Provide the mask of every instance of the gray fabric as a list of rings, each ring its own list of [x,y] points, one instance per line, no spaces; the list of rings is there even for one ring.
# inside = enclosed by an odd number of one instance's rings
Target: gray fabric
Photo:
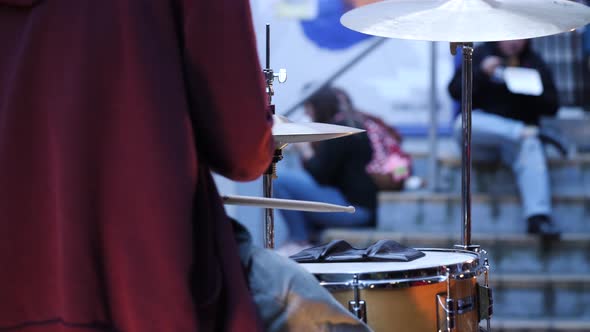
[[[273,251],[254,246],[247,231],[240,225],[235,223],[236,237],[239,245],[241,261],[247,272],[249,286],[259,313],[264,323],[265,331],[274,332],[372,332],[369,328],[350,314],[348,310],[335,300],[328,291],[319,285],[317,279],[293,261],[277,254]]]

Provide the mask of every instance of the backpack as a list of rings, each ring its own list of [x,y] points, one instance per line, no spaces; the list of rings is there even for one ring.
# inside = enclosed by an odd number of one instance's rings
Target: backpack
[[[366,166],[366,171],[380,190],[401,190],[406,179],[411,176],[412,162],[410,155],[404,152],[400,147],[401,137],[396,130],[386,125],[381,119],[365,114],[363,114],[363,123],[370,141],[373,152],[371,160]]]

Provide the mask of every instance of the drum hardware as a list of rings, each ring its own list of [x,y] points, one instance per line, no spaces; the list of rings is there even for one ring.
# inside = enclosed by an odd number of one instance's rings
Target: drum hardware
[[[451,53],[455,55],[457,46],[462,46],[463,54],[462,93],[462,138],[462,208],[463,225],[462,239],[462,244],[465,249],[470,249],[472,244],[471,241],[471,153],[471,121],[472,99],[472,75],[473,43],[451,43]]]
[[[480,321],[486,319],[487,331],[491,332],[491,318],[493,314],[493,293],[491,288],[489,284],[489,279],[490,267],[488,258],[486,257],[484,261],[484,286],[478,285],[478,293],[480,301],[479,302],[479,307]]]
[[[348,308],[351,313],[356,317],[365,323],[367,323],[367,313],[366,302],[360,299],[360,293],[359,286],[358,275],[354,275],[352,283],[349,285],[353,288],[354,300],[348,301]]]
[[[287,80],[287,73],[286,69],[279,69],[279,73],[274,73],[274,70],[270,66],[270,26],[268,23],[266,26],[266,66],[263,70],[265,78],[266,84],[266,92],[268,96],[268,104],[272,106],[272,98],[274,95],[274,80],[277,79],[279,83],[285,83]],[[274,105],[273,110],[272,114],[274,114]]]
[[[463,298],[455,299],[451,294],[451,280],[455,277],[451,274],[449,269],[447,269],[446,278],[446,294],[437,294],[437,302],[439,306],[438,317],[439,317],[438,324],[438,331],[443,331],[452,332],[456,327],[457,316],[465,314],[474,311],[476,308],[477,299],[475,295],[468,296]]]
[[[265,205],[257,205],[264,206],[264,248],[274,248],[274,212],[272,206],[278,201],[272,201],[273,194],[272,181],[277,178],[277,163],[283,158],[282,151],[289,143],[304,142],[310,142],[336,138],[359,133],[365,131],[356,128],[320,123],[295,123],[286,118],[275,114],[275,105],[272,104],[272,98],[274,95],[274,80],[277,79],[279,83],[284,83],[287,79],[287,74],[285,69],[280,69],[277,75],[270,66],[270,25],[266,24],[266,67],[263,71],[265,79],[269,111],[273,116],[274,124],[272,130],[275,141],[275,149],[273,158],[271,163],[266,171],[263,175],[263,196],[271,201],[267,201]],[[290,209],[297,209],[305,211],[324,212],[343,212],[354,213],[354,206],[344,207],[321,203],[314,205],[313,202],[302,202],[293,201],[286,202]],[[311,208],[315,210],[308,210]]]
[[[450,269],[446,268],[446,277],[447,281],[446,282],[447,289],[446,302],[445,300],[446,306],[444,310],[446,314],[446,326],[445,330],[450,332],[454,329],[456,325],[455,302],[452,296],[451,291],[451,278]],[[439,326],[439,331],[443,331],[442,330]]]
[[[286,70],[282,69],[279,70],[279,74],[275,74],[272,68],[270,68],[270,25],[266,24],[266,66],[263,71],[265,78],[266,88],[266,92],[268,96],[268,106],[271,114],[275,115],[275,105],[272,104],[272,98],[274,95],[274,81],[276,77],[280,83],[286,82],[287,77]],[[276,165],[282,158],[282,150],[276,147],[271,164],[263,176],[263,195],[267,198],[272,198],[272,181],[276,176]],[[268,207],[264,209],[264,248],[274,248],[274,214],[273,209]]]

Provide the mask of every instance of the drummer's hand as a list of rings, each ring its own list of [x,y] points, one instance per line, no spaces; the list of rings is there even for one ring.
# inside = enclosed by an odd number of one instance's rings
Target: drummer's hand
[[[308,160],[312,158],[314,153],[313,149],[310,143],[308,142],[304,142],[302,143],[298,143],[292,144],[293,147],[301,157],[304,160]]]
[[[500,57],[494,56],[488,56],[483,60],[481,64],[481,68],[487,75],[492,76],[497,67],[502,65],[503,63],[502,59]]]

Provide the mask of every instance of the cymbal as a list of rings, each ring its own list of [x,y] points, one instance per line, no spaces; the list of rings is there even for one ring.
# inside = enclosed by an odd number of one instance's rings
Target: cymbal
[[[299,123],[293,122],[287,118],[279,115],[274,115],[274,124],[272,130],[273,136],[279,148],[283,148],[286,145],[291,143],[312,142],[338,138],[363,132],[364,130],[356,128],[344,126],[323,123],[311,122],[303,122]]]
[[[272,198],[255,197],[249,196],[227,195],[223,195],[222,199],[225,205],[236,205],[278,209],[289,210],[293,210],[315,212],[339,212],[354,213],[356,209],[352,206],[342,206],[333,204],[318,202],[293,200]]]
[[[417,40],[458,42],[472,42],[523,39],[545,36],[569,31],[583,26],[590,22],[590,7],[568,0],[388,0],[359,7],[344,14],[341,19],[341,23],[350,29],[371,35],[386,37]]]

